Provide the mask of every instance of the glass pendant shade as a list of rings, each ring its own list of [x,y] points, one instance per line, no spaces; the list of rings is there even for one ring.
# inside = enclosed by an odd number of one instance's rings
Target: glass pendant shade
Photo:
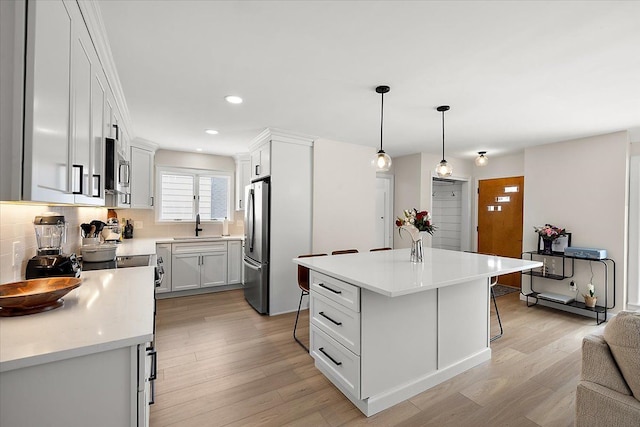
[[[444,113],[450,109],[450,106],[444,105],[436,108],[437,111],[442,113],[442,159],[440,163],[436,167],[436,172],[439,177],[447,177],[451,176],[453,171],[452,167],[445,159],[445,132]]]
[[[381,116],[380,123],[380,148],[376,155],[373,159],[371,163],[376,170],[376,172],[385,172],[389,170],[391,166],[392,161],[389,155],[385,153],[382,147],[383,139],[383,129],[384,107],[384,94],[389,92],[390,89],[389,86],[380,86],[376,87],[376,93],[378,93],[381,95]]]
[[[392,164],[392,160],[389,155],[384,152],[383,150],[379,150],[375,158],[372,162],[372,164],[375,168],[377,172],[384,172],[389,171]]]
[[[478,157],[476,157],[475,162],[476,166],[483,167],[481,166],[486,166],[488,163],[488,158],[485,156],[486,152],[484,151],[480,151],[482,152],[478,152]]]
[[[436,172],[439,177],[447,177],[451,176],[453,171],[451,166],[447,161],[443,159],[436,167]]]

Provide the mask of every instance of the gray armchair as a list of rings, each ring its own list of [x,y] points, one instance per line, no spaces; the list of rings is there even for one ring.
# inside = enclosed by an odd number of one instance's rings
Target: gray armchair
[[[622,312],[609,321],[602,334],[586,336],[583,340],[582,349],[582,368],[581,379],[577,385],[576,402],[576,427],[602,426],[631,427],[640,427],[640,313]]]

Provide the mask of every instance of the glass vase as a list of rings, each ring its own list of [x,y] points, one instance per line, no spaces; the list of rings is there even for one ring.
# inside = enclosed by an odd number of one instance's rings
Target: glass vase
[[[419,263],[423,262],[423,243],[422,236],[421,236],[416,240],[412,240],[411,252],[410,255],[410,261],[413,263]]]
[[[543,252],[541,253],[549,255],[553,254],[552,246],[553,244],[553,240],[545,239],[543,239]]]

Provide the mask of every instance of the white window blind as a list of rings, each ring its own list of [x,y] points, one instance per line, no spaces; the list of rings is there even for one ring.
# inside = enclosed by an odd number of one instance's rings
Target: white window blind
[[[191,220],[195,219],[194,204],[194,176],[172,173],[161,173],[161,200],[160,219],[165,221],[176,220]]]

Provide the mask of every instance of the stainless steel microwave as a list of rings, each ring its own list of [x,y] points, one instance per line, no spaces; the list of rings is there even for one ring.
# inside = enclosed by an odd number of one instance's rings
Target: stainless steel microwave
[[[130,178],[130,164],[117,149],[117,139],[106,138],[105,143],[106,152],[105,159],[105,194],[129,194]]]

